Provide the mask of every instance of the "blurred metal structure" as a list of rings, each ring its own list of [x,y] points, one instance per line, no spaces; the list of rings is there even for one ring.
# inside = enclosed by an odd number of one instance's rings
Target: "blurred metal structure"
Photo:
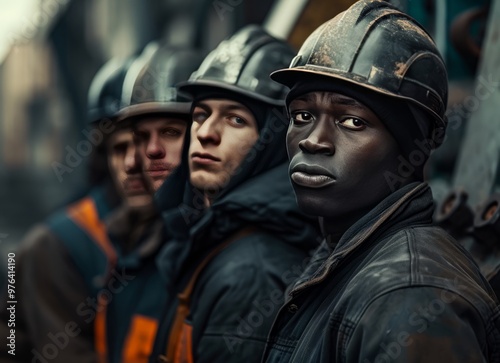
[[[272,35],[278,38],[288,38],[296,24],[296,23],[308,2],[308,0],[298,0],[292,3],[288,1],[281,0],[276,2],[272,10],[269,14],[264,25],[265,29]]]
[[[277,0],[264,25],[267,30],[276,37],[286,39],[294,48],[298,50],[304,41],[317,27],[346,9],[357,1],[355,0],[338,0],[334,1],[328,0],[299,0],[292,2],[288,0]]]
[[[33,40],[44,38],[50,30],[55,22],[64,11],[71,0],[21,0],[14,2],[4,2],[2,5],[2,11],[0,15],[0,65],[9,52],[12,46],[21,44],[25,44]]]
[[[449,114],[449,128],[457,127],[454,123],[458,118],[460,112],[470,112],[470,119],[467,126],[464,142],[460,152],[453,183],[455,187],[461,187],[469,193],[470,205],[475,206],[485,201],[492,192],[498,190],[500,182],[500,123],[498,117],[498,106],[500,102],[500,51],[500,22],[500,0],[494,0],[489,16],[489,23],[485,43],[483,47],[482,58],[473,93],[464,100],[463,107]]]

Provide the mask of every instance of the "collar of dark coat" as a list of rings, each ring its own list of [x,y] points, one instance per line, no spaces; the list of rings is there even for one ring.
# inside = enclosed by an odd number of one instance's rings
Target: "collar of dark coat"
[[[431,224],[434,205],[430,188],[426,183],[417,182],[406,186],[391,194],[346,231],[336,246],[331,246],[325,239],[312,258],[301,277],[297,280],[289,291],[290,296],[296,295],[300,291],[318,283],[325,279],[341,261],[348,257],[361,246],[367,243],[373,237],[381,237],[386,234],[404,227],[419,225]]]
[[[320,239],[317,218],[305,215],[298,207],[288,174],[288,163],[284,163],[246,181],[226,195],[215,201],[211,207],[203,210],[196,218],[186,218],[186,212],[196,214],[193,210],[180,207],[163,214],[169,235],[169,240],[162,249],[157,261],[163,275],[171,279],[173,275],[179,278],[189,266],[195,266],[197,261],[226,240],[231,235],[241,229],[250,226],[256,227],[261,231],[268,233],[295,247],[304,251],[309,251],[318,247]]]

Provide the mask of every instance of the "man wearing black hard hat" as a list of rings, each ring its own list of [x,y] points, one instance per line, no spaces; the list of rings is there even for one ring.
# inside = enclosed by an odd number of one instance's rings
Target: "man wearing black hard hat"
[[[159,320],[166,298],[162,279],[154,262],[157,253],[163,242],[163,225],[153,204],[152,192],[156,181],[162,182],[169,174],[159,173],[160,178],[147,179],[143,169],[150,159],[141,160],[133,131],[143,122],[170,152],[151,155],[155,162],[168,160],[174,169],[179,163],[185,132],[189,122],[190,102],[177,102],[177,92],[170,92],[174,82],[185,80],[199,64],[201,57],[191,50],[150,45],[139,56],[126,59],[112,59],[102,67],[94,78],[89,91],[88,111],[90,124],[96,126],[89,132],[99,154],[94,163],[107,171],[108,183],[93,189],[89,195],[52,216],[28,235],[19,257],[19,296],[23,297],[18,311],[22,313],[17,325],[18,353],[5,362],[106,362],[134,363],[148,361]],[[2,332],[9,327],[1,324]]]
[[[430,151],[443,141],[446,127],[447,78],[445,66],[431,38],[417,22],[386,2],[378,0],[362,0],[318,28],[305,42],[290,67],[273,73],[272,78],[291,88],[286,102],[291,121],[287,136],[287,147],[290,160],[289,172],[299,205],[305,211],[319,217],[325,239],[303,274],[290,288],[286,301],[272,326],[263,362],[500,362],[500,319],[498,303],[491,289],[470,257],[452,237],[432,224],[433,200],[429,186],[423,182],[423,168]]]
[[[204,61],[188,82],[179,85],[179,91],[190,94],[193,99],[190,137],[180,166],[155,195],[168,211],[163,213],[169,238],[158,260],[170,297],[159,332],[151,362],[194,362],[198,363],[259,362],[269,328],[280,305],[286,285],[299,275],[308,256],[307,252],[315,247],[318,233],[315,221],[298,210],[288,176],[284,141],[287,121],[282,118],[285,88],[269,79],[269,73],[290,63],[293,52],[285,42],[275,39],[257,26],[247,26],[220,44]],[[179,185],[179,180],[185,187],[183,193],[165,194],[174,185]]]
[[[121,363],[146,362],[151,353],[158,324],[167,298],[162,278],[155,263],[157,255],[164,242],[164,226],[152,197],[157,189],[179,164],[184,138],[189,121],[190,102],[180,97],[173,87],[179,80],[186,80],[202,60],[198,52],[187,48],[172,47],[155,43],[149,44],[129,66],[120,86],[120,100],[113,121],[117,129],[126,130],[130,143],[130,159],[136,163],[136,171],[145,184],[145,190],[150,202],[146,209],[121,208],[113,213],[108,224],[109,240],[109,249],[113,251],[114,257],[112,267],[126,276],[117,294],[109,302],[103,302],[104,308],[98,310],[99,323],[96,330],[96,348],[102,361]],[[153,153],[142,153],[153,148]],[[152,166],[157,169],[150,174]]]
[[[147,46],[142,55],[131,67],[124,81],[124,86],[118,119],[118,123],[130,123],[133,128],[135,141],[138,148],[138,153],[143,169],[143,173],[151,192],[156,192],[168,176],[173,172],[180,162],[185,135],[191,123],[191,101],[184,95],[178,92],[175,87],[179,82],[187,80],[193,71],[197,69],[203,59],[202,53],[197,50],[185,47],[161,45],[155,42]]]

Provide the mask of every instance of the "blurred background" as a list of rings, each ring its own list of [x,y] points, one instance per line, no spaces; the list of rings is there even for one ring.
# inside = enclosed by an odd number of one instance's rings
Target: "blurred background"
[[[262,24],[275,36],[286,38],[297,49],[315,28],[351,5],[351,0],[65,0],[0,0],[0,249],[3,265],[7,251],[13,251],[29,228],[55,210],[84,194],[88,187],[87,161],[82,152],[74,157],[79,142],[85,139],[86,101],[89,84],[100,66],[113,57],[125,57],[139,51],[152,40],[161,40],[173,44],[181,44],[209,51],[223,39],[247,23]],[[480,71],[481,54],[485,47],[490,9],[497,0],[396,0],[390,2],[409,13],[422,23],[434,37],[446,60],[451,84],[449,106],[462,105],[474,92],[475,80]],[[442,149],[434,155],[428,170],[428,179],[434,187],[437,200],[457,182],[455,174],[468,120],[478,110],[470,105],[461,112],[452,111],[464,121],[451,131]],[[492,179],[497,178],[498,136],[493,147],[496,161],[487,167]],[[463,156],[466,166],[477,161]],[[497,128],[498,120],[489,120]]]

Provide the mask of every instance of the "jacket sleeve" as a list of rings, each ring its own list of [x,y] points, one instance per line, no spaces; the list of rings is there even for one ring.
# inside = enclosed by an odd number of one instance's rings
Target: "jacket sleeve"
[[[457,294],[443,289],[428,287],[412,287],[398,290],[385,294],[369,304],[355,325],[351,339],[347,341],[344,352],[345,356],[338,361],[347,362],[387,362],[416,363],[439,362],[455,363],[463,362],[476,363],[489,361],[486,352],[481,349],[487,345],[487,333],[484,326],[484,319],[472,304]]]
[[[20,352],[16,349],[16,354],[26,353],[30,361],[42,361],[46,360],[52,363],[97,363],[97,356],[94,351],[93,336],[93,323],[88,315],[81,314],[82,307],[88,303],[88,293],[83,280],[64,247],[48,228],[40,225],[33,229],[22,243],[17,258],[17,312],[16,337],[26,343],[24,348],[28,351]],[[4,318],[1,325],[5,325]]]
[[[216,264],[219,268],[211,268],[208,273],[208,277],[202,284],[203,288],[199,292],[199,298],[196,305],[192,307],[192,319],[194,334],[193,344],[194,356],[194,361],[198,363],[221,363],[260,362],[270,328],[277,312],[283,301],[283,291],[285,286],[279,277],[279,273],[271,267],[262,265],[259,257],[254,255],[245,261],[241,261],[242,250],[234,254],[232,258],[219,260]]]

